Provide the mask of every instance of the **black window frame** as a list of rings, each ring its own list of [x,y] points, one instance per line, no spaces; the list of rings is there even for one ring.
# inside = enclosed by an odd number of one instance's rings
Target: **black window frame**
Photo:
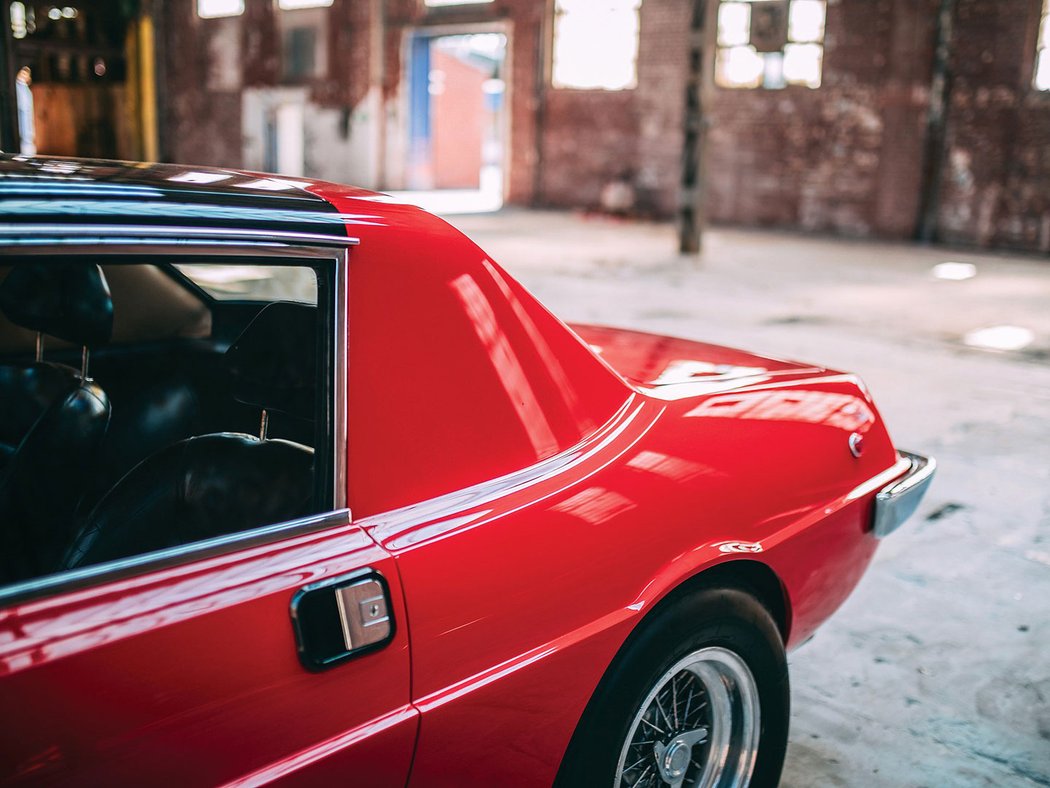
[[[265,301],[217,301],[174,268],[173,262],[228,263],[308,266],[318,272],[318,307],[324,331],[318,333],[320,368],[327,371],[318,387],[319,434],[324,434],[323,450],[315,446],[318,513],[313,515],[72,570],[66,570],[0,587],[0,607],[74,591],[287,539],[296,536],[349,524],[346,475],[347,439],[347,282],[350,249],[359,243],[357,238],[288,232],[262,233],[215,228],[137,227],[106,228],[70,225],[24,225],[11,234],[0,232],[0,264],[26,258],[104,260],[106,264],[157,264],[201,300],[222,304],[265,305]]]

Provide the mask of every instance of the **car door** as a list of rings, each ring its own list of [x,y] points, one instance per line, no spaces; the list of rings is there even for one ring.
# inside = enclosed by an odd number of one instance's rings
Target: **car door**
[[[290,250],[277,231],[249,248],[231,245],[222,234],[212,248],[212,230],[199,231],[189,251],[180,243],[139,245],[144,231],[128,231],[128,238],[114,236],[109,258],[171,267],[168,277],[179,278],[171,263],[256,264],[259,260],[308,264],[318,272],[319,337],[327,337],[315,401],[327,403],[317,422],[325,436],[314,456],[319,504],[308,515],[20,581],[0,589],[0,785],[206,785],[239,784],[403,786],[407,780],[419,719],[410,701],[409,640],[401,585],[392,557],[351,519],[345,496],[345,284],[346,239]],[[133,301],[146,301],[140,313],[159,313],[138,290],[122,297],[115,287],[115,313],[128,315]],[[37,260],[77,252],[47,247],[48,235],[33,250]],[[210,304],[213,327],[229,321],[217,304]],[[135,281],[172,283],[156,271]],[[230,343],[214,333],[192,342]],[[140,516],[134,528],[149,529],[156,524]],[[242,411],[258,423],[258,411],[244,405]],[[236,308],[258,312],[260,305],[243,303]],[[259,444],[267,438],[265,409]],[[76,237],[76,228],[58,230]]]
[[[390,557],[348,519],[344,510],[297,525],[308,532],[277,542],[223,552],[223,544],[202,545],[198,559],[127,577],[113,569],[105,583],[83,586],[90,578],[69,576],[39,596],[8,595],[0,610],[0,706],[4,711],[4,734],[0,739],[0,784],[140,785],[150,778],[178,785],[213,785],[233,782],[326,785],[350,780],[357,785],[404,785],[412,752],[417,718],[408,698],[408,646],[400,587]],[[301,661],[290,612],[293,600],[334,593],[341,580],[344,587],[371,580],[381,590],[392,622],[391,639],[381,647],[324,670],[308,670]],[[312,626],[340,632],[340,621],[316,613]]]

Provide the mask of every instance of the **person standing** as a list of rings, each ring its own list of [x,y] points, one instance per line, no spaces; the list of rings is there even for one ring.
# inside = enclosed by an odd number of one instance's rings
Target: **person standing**
[[[20,154],[31,156],[36,154],[34,108],[31,86],[32,81],[30,68],[24,65],[18,72],[16,78],[16,95],[20,150]]]

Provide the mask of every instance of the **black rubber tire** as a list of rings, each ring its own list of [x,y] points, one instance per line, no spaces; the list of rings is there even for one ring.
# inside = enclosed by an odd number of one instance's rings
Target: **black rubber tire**
[[[613,788],[618,759],[629,728],[644,699],[661,676],[680,659],[699,648],[718,646],[734,652],[746,662],[756,681],[760,706],[760,737],[756,762],[750,785],[756,788],[778,785],[786,749],[790,707],[789,681],[783,640],[771,615],[752,595],[734,588],[711,587],[697,589],[662,606],[630,637],[599,684],[576,729],[555,782],[556,788]]]

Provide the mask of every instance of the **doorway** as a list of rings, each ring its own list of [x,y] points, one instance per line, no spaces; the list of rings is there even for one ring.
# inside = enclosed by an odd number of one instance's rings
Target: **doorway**
[[[443,29],[439,32],[418,30],[409,35],[408,82],[407,164],[404,183],[410,191],[399,195],[437,213],[469,213],[495,210],[502,206],[506,174],[507,146],[506,58],[508,38],[505,32]]]

